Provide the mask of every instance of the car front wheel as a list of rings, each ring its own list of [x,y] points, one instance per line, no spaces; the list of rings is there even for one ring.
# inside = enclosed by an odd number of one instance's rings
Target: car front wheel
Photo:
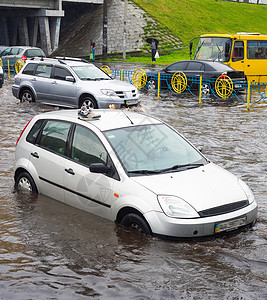
[[[24,90],[23,90],[20,97],[20,101],[23,102],[34,102],[35,100],[32,92],[30,91],[32,90],[26,89]]]
[[[35,183],[33,179],[30,175],[30,174],[26,172],[22,172],[17,178],[15,183],[15,187],[19,189],[20,190],[26,190],[30,192],[37,192],[37,188]]]
[[[94,99],[90,96],[85,96],[80,102],[79,108],[83,108],[82,107],[86,109],[93,108],[93,109],[97,109],[98,107],[96,102],[95,99]]]
[[[134,213],[130,213],[126,215],[122,218],[121,225],[122,225],[143,234],[150,235],[151,233],[151,231],[148,225],[144,219],[139,215]]]

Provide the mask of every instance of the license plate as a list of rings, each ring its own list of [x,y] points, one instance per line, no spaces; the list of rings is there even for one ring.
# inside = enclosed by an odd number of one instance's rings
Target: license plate
[[[134,105],[138,103],[138,100],[128,100],[127,102],[126,100],[126,105]]]
[[[219,223],[218,222],[215,226],[215,233],[219,233],[220,232],[234,230],[241,226],[247,225],[246,224],[246,217],[242,217],[240,218],[234,219]]]

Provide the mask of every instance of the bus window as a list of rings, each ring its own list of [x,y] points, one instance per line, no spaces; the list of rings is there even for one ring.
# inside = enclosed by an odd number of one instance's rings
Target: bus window
[[[232,57],[232,61],[234,61],[243,60],[244,58],[244,42],[242,41],[235,41],[234,46]]]
[[[248,59],[267,59],[267,41],[262,41],[252,40],[247,42],[247,55]]]

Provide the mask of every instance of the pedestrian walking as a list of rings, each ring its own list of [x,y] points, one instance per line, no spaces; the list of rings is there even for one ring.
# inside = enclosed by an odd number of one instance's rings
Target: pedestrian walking
[[[156,43],[155,39],[152,38],[151,47],[152,62],[155,62],[156,61],[155,57],[157,49],[158,44]]]
[[[90,40],[90,58],[89,56],[90,60],[92,60],[94,63],[95,59],[95,44],[90,38],[89,42]]]

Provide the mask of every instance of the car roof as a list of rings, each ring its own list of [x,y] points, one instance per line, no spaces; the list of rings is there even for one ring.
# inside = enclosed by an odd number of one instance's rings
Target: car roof
[[[30,46],[23,46],[17,45],[19,46],[6,46],[6,48],[20,48],[24,50],[31,49],[39,49],[37,50],[41,49],[42,50],[41,48]]]
[[[29,60],[27,60],[27,63],[34,62],[38,62],[36,63],[43,62],[53,64],[62,64],[72,66],[84,66],[84,64],[93,65],[93,64],[88,62],[88,61],[82,59],[70,58],[61,57],[51,58],[46,58],[34,57]]]
[[[38,115],[38,119],[42,119],[44,118],[62,120],[84,125],[88,123],[97,127],[100,131],[104,131],[108,130],[134,126],[153,124],[160,124],[164,122],[150,116],[144,114],[126,110],[112,109],[98,109],[93,111],[94,114],[99,114],[102,116],[96,120],[90,120],[86,121],[78,119],[78,109],[69,110],[62,110],[49,112]]]
[[[222,69],[222,68],[226,70],[234,70],[231,67],[219,61],[200,60],[182,60],[180,61],[174,62],[174,63],[167,66],[168,67],[174,64],[179,63],[186,63],[193,62],[202,63],[209,66],[214,69]]]

